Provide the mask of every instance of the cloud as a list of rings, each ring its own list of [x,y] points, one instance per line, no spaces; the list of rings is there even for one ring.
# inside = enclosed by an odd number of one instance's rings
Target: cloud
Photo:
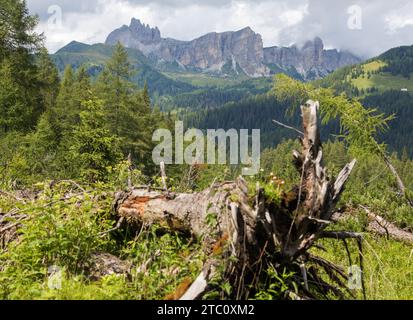
[[[334,47],[349,50],[365,57],[370,57],[375,56],[393,47],[403,45],[413,45],[413,35],[411,26],[413,25],[413,2],[406,0],[380,1],[354,0],[333,1],[315,0],[309,1],[308,11],[305,17],[297,24],[291,27],[284,29],[280,34],[280,41],[284,43],[292,41],[302,42],[319,35],[329,47]],[[354,19],[359,20],[361,29],[354,27]],[[359,11],[349,10],[350,7],[361,10]]]
[[[220,32],[240,29],[249,26],[262,35],[266,46],[277,44],[279,31],[284,27],[292,25],[303,18],[306,0],[279,0],[275,1],[267,0],[252,1],[242,0],[214,0],[210,1],[168,0],[157,1],[131,0],[100,0],[84,1],[28,0],[30,12],[39,14],[41,21],[38,27],[38,32],[44,32],[47,38],[47,46],[52,53],[72,40],[90,43],[103,42],[110,32],[124,24],[129,24],[131,18],[135,17],[148,24],[159,27],[164,37],[171,37],[183,40],[191,40],[209,32]],[[48,10],[57,6],[61,9],[62,21],[61,25],[56,24],[56,12]]]
[[[28,0],[30,12],[38,14],[41,20],[38,31],[44,32],[47,37],[47,46],[52,52],[73,40],[89,43],[104,42],[105,38],[112,30],[130,22],[130,18],[135,17],[152,26],[158,26],[163,36],[184,40],[190,40],[209,32],[220,32],[240,29],[248,26],[262,35],[265,46],[282,45],[290,45],[294,43],[302,43],[319,35],[328,47],[350,50],[362,56],[369,57],[379,54],[394,46],[413,44],[413,3],[408,0],[378,0],[374,1],[362,0],[343,0],[339,1],[321,0],[162,0],[44,0]],[[349,28],[349,20],[351,16],[347,10],[352,6],[361,9],[361,29]],[[51,23],[56,16],[47,11],[54,4],[62,9],[62,26]]]

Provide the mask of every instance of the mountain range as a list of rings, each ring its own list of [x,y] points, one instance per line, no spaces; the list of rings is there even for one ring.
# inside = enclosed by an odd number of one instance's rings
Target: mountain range
[[[390,150],[401,152],[404,146],[408,146],[408,152],[412,157],[413,136],[411,132],[413,113],[412,103],[413,81],[413,46],[394,48],[365,62],[348,52],[336,50],[326,50],[321,39],[317,38],[300,46],[263,48],[261,36],[248,28],[233,32],[211,33],[191,41],[181,41],[162,37],[159,29],[142,24],[139,20],[133,19],[130,26],[124,26],[110,33],[105,44],[97,44],[89,45],[73,41],[51,56],[61,73],[67,65],[71,65],[76,69],[85,64],[91,76],[96,76],[102,71],[107,60],[111,57],[116,43],[120,42],[126,46],[131,66],[137,71],[132,80],[141,87],[147,82],[154,106],[159,106],[162,110],[176,112],[200,129],[218,126],[224,128],[262,128],[264,146],[269,146],[277,134],[282,139],[288,132],[282,132],[269,121],[274,115],[287,123],[294,120],[282,118],[283,110],[268,93],[274,84],[270,74],[285,73],[298,79],[309,81],[316,78],[315,85],[334,89],[337,93],[346,92],[349,96],[361,99],[366,105],[376,108],[387,115],[395,114],[391,129],[381,139],[389,144]],[[328,132],[336,132],[338,127],[328,127]],[[299,115],[294,119],[299,121]]]
[[[316,79],[319,85],[335,88],[339,92],[345,91],[351,96],[358,96],[385,91],[390,89],[407,91],[413,91],[411,77],[413,73],[413,47],[394,48],[377,57],[363,62],[351,53],[334,49],[326,50],[321,39],[317,38],[300,46],[263,48],[261,36],[248,27],[238,31],[219,33],[211,33],[191,41],[181,41],[162,37],[160,30],[143,24],[138,19],[132,19],[131,24],[115,30],[109,34],[105,43],[89,45],[74,41],[64,47],[51,56],[61,73],[68,64],[76,69],[84,64],[92,76],[98,76],[113,53],[114,44],[121,42],[127,49],[131,67],[137,71],[131,80],[141,87],[147,82],[153,102],[164,110],[180,108],[201,109],[218,107],[232,101],[237,101],[269,91],[273,85],[271,74],[285,73],[297,79],[307,81]]]
[[[184,41],[168,38],[163,38],[159,29],[143,24],[140,20],[133,18],[129,26],[125,25],[111,32],[107,38],[105,44],[113,46],[118,42],[129,48],[137,49],[150,59],[156,63],[158,69],[165,70],[178,69],[182,71],[199,72],[223,76],[230,76],[245,75],[249,77],[257,77],[270,76],[275,73],[284,72],[303,80],[312,80],[321,78],[341,67],[361,62],[360,58],[347,51],[325,50],[323,42],[319,37],[307,42],[301,47],[294,45],[290,47],[276,47],[264,48],[261,35],[255,32],[249,27],[240,30],[220,33],[209,33],[191,41]]]

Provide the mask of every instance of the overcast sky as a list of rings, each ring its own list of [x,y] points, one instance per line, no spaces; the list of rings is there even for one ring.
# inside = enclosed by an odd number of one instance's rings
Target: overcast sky
[[[104,42],[108,34],[113,30],[125,24],[129,25],[131,18],[135,17],[152,26],[158,26],[163,37],[170,37],[182,40],[190,40],[209,32],[218,32],[241,29],[248,26],[262,35],[265,46],[286,45],[303,42],[320,35],[327,47],[351,51],[363,57],[373,57],[393,47],[403,45],[413,45],[413,0],[337,0],[253,0],[134,0],[27,0],[30,12],[39,15],[41,21],[37,30],[46,34],[48,49],[53,52],[73,40],[88,43]]]

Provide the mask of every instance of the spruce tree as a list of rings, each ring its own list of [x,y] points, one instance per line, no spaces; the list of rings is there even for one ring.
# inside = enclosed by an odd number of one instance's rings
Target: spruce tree
[[[54,118],[59,128],[58,131],[63,135],[70,134],[74,126],[78,125],[80,121],[80,113],[82,110],[82,101],[87,100],[91,98],[91,86],[90,79],[85,66],[81,66],[75,74],[73,68],[68,64],[64,72],[56,107],[54,111]]]
[[[79,170],[81,176],[85,181],[92,182],[103,181],[107,178],[109,168],[114,166],[123,158],[119,148],[119,139],[104,127],[105,118],[102,101],[95,99],[83,102],[85,110],[80,113],[80,124],[74,129],[72,144],[70,148],[70,157]]]
[[[50,111],[55,106],[57,97],[59,90],[59,86],[60,82],[57,68],[53,62],[50,58],[48,52],[46,48],[42,48],[38,55],[37,64],[38,68],[37,79],[40,89],[40,93],[42,100],[44,111]]]
[[[0,130],[4,133],[17,130],[27,132],[34,128],[43,109],[37,77],[37,70],[34,59],[33,54],[39,51],[42,44],[42,37],[33,32],[37,22],[37,18],[29,15],[25,0],[0,0],[0,109]]]
[[[135,72],[129,61],[126,49],[119,42],[113,49],[113,54],[110,60],[106,64],[104,70],[99,77],[96,86],[96,91],[99,97],[103,100],[106,117],[106,124],[111,133],[117,136],[121,139],[121,144],[125,159],[129,153],[132,155],[132,160],[136,163],[144,164],[148,163],[151,152],[151,139],[153,123],[151,121],[151,111],[149,94],[145,97],[144,93],[130,80]]]

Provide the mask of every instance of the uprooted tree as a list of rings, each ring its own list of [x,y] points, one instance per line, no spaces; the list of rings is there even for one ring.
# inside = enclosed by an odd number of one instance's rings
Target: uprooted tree
[[[356,162],[355,160],[345,166],[337,178],[329,177],[322,162],[323,154],[319,133],[317,113],[320,103],[309,100],[301,109],[303,123],[302,152],[294,151],[294,163],[301,176],[300,184],[289,192],[283,195],[281,201],[273,201],[258,184],[252,193],[242,176],[234,182],[218,183],[200,193],[180,194],[142,189],[118,193],[115,202],[115,209],[118,215],[129,223],[159,224],[176,231],[182,232],[201,239],[203,248],[208,257],[201,273],[180,299],[200,299],[210,288],[213,281],[217,276],[230,282],[232,290],[231,297],[237,299],[251,298],[257,285],[262,279],[265,270],[271,265],[281,270],[285,268],[295,273],[300,287],[297,297],[306,298],[316,298],[315,292],[324,295],[328,293],[343,296],[347,275],[340,267],[312,254],[308,251],[322,238],[333,238],[341,240],[356,238],[361,252],[361,235],[349,232],[339,232],[325,231],[332,222],[335,208],[347,180]],[[330,280],[320,275],[322,271]]]

